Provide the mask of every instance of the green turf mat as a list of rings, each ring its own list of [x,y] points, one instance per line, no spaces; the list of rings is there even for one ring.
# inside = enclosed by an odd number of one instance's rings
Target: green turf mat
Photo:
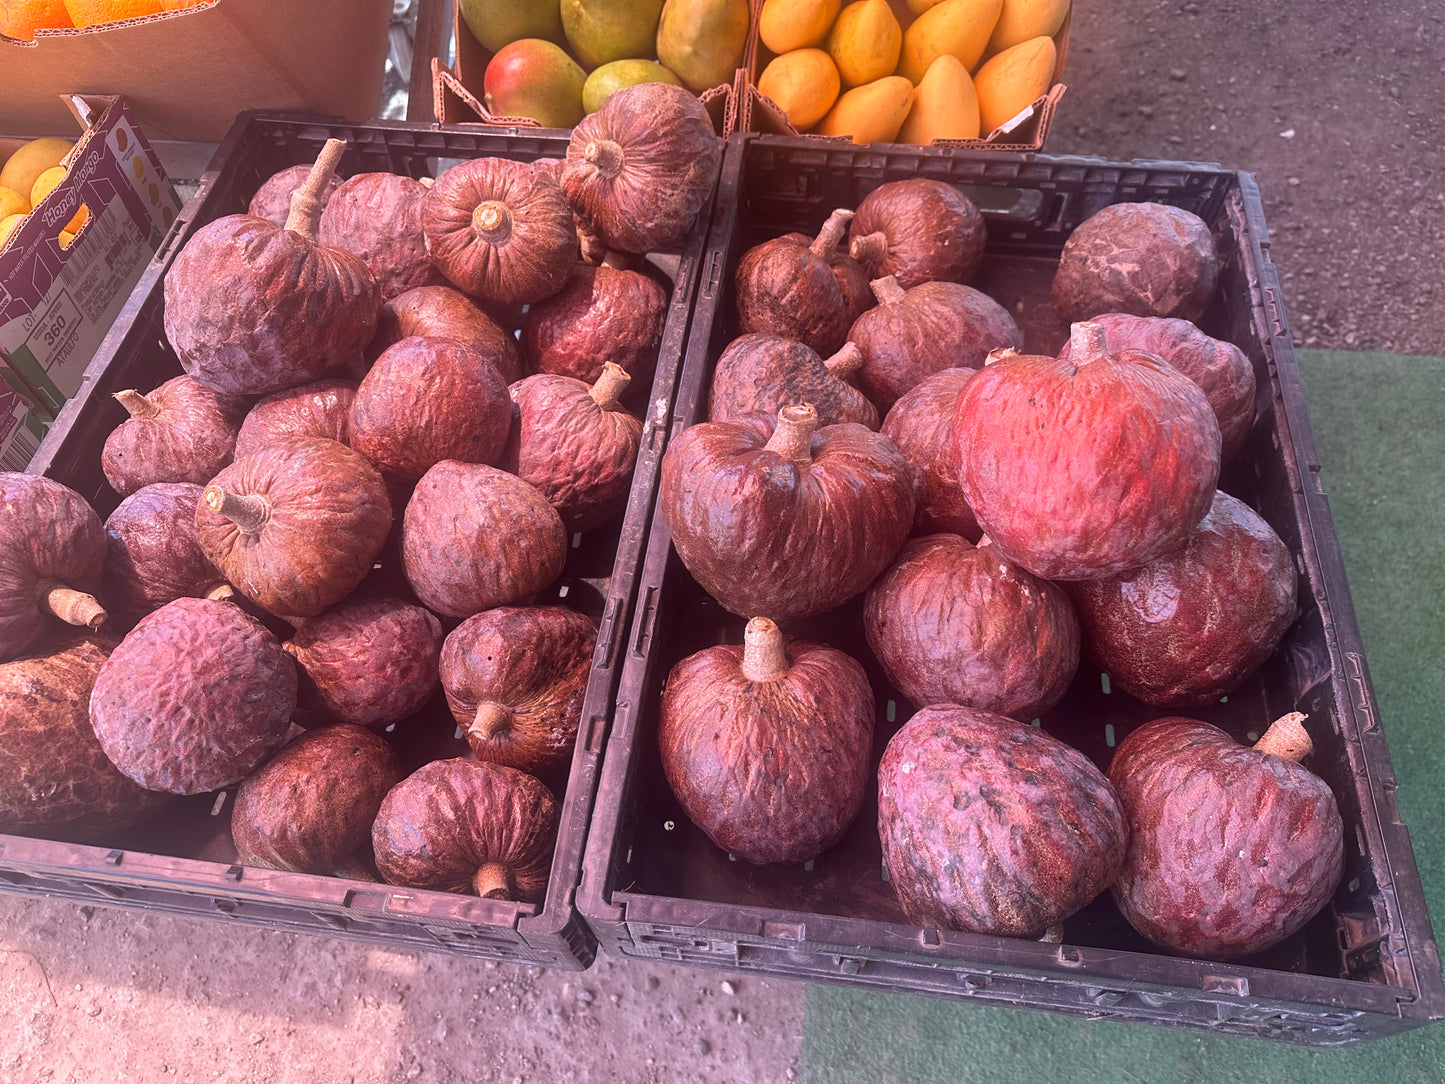
[[[1445,932],[1445,668],[1441,664],[1445,630],[1445,359],[1301,350],[1300,364],[1322,468],[1321,478],[1333,513],[1399,787],[1398,794],[1437,927]],[[802,1078],[816,1084],[872,1084],[876,1082],[1026,1084],[1049,1080],[1067,1084],[1191,1084],[1208,1080],[1243,1079],[1253,1084],[1342,1084],[1368,1080],[1404,1084],[1445,1083],[1445,1022],[1346,1049],[1320,1050],[1143,1025],[1083,1021],[1047,1014],[814,985],[808,988]]]

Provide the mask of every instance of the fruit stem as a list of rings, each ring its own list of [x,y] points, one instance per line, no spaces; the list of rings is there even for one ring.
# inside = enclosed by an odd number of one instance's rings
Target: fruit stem
[[[1291,712],[1274,721],[1255,744],[1254,749],[1260,752],[1275,755],[1298,762],[1313,751],[1313,745],[1308,733],[1302,724],[1309,716],[1298,712]]]
[[[160,413],[160,408],[154,403],[136,390],[132,389],[127,389],[112,394],[133,419],[146,420],[153,418]]]
[[[258,534],[269,520],[270,503],[264,496],[257,494],[244,495],[231,493],[212,483],[204,492],[203,499],[208,509],[231,520],[245,534]]]
[[[631,379],[630,374],[624,369],[612,362],[606,362],[600,375],[590,390],[590,396],[603,411],[620,411],[619,397],[629,384]]]
[[[786,674],[790,668],[784,645],[783,634],[774,621],[764,617],[753,617],[745,628],[744,651],[741,666],[742,674],[750,681],[760,683],[776,681]]]
[[[66,587],[53,580],[45,580],[36,586],[41,607],[68,624],[87,627],[93,630],[100,628],[108,616],[106,611],[92,595]]]
[[[588,142],[583,151],[583,157],[594,166],[603,177],[610,179],[616,177],[622,169],[625,155],[621,145],[610,139],[596,139]]]
[[[887,239],[884,233],[876,231],[872,233],[855,237],[851,241],[849,251],[850,256],[867,267],[877,267],[887,254]]]
[[[844,209],[836,209],[830,215],[809,247],[810,251],[813,255],[826,261],[832,261],[852,219],[854,212]]]
[[[785,406],[779,411],[777,427],[765,446],[766,450],[772,451],[784,458],[797,463],[806,464],[811,462],[811,440],[818,426],[816,409],[809,403]]]
[[[290,207],[284,228],[297,233],[314,243],[317,239],[322,207],[322,196],[334,173],[337,164],[346,146],[346,141],[337,139],[328,139],[318,156],[305,181],[292,195]]]
[[[1107,347],[1104,328],[1096,323],[1085,321],[1071,324],[1070,353],[1070,361],[1077,367],[1099,360],[1107,354]]]
[[[511,238],[513,226],[512,215],[507,205],[499,201],[484,201],[475,208],[473,215],[473,227],[478,237],[488,244],[496,247],[506,244]]]
[[[515,894],[515,888],[510,869],[501,863],[489,862],[480,867],[473,876],[472,886],[477,895],[483,898],[498,899],[513,899]]]
[[[898,282],[895,276],[890,275],[883,278],[872,280],[870,286],[875,296],[880,304],[890,304],[903,300],[907,294]]]
[[[511,710],[500,704],[484,700],[479,706],[473,720],[466,730],[468,738],[475,738],[480,741],[491,741],[512,728],[513,714]]]
[[[849,341],[832,356],[824,360],[825,367],[835,376],[847,381],[862,368],[864,358],[861,350],[856,343]]]

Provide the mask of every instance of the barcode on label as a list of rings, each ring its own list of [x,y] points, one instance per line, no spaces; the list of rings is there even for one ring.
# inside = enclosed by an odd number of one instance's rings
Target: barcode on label
[[[93,218],[70,251],[59,277],[65,287],[72,287],[80,276],[85,273],[97,252],[109,248],[119,241],[123,243],[124,238],[118,238],[120,214],[112,213],[101,213]],[[113,259],[108,259],[108,264],[113,265]]]
[[[39,439],[28,429],[22,425],[17,428],[6,441],[3,449],[0,453],[0,470],[21,472],[26,469],[39,447]]]

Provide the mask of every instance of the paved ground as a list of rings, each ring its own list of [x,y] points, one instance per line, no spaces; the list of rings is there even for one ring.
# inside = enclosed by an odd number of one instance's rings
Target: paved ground
[[[0,1082],[154,1080],[295,1082],[627,1080],[787,1081],[799,1073],[806,989],[799,984],[603,962],[583,976],[458,961],[437,955],[383,952],[341,941],[0,895]],[[1313,0],[1141,3],[1084,5],[1075,15],[1065,99],[1049,149],[1061,152],[1216,161],[1259,174],[1292,324],[1302,345],[1424,354],[1445,354],[1445,289],[1435,264],[1445,243],[1441,102],[1445,102],[1441,9],[1425,0],[1389,5]]]

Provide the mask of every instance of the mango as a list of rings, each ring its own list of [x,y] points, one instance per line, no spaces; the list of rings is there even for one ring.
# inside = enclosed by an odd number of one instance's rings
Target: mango
[[[0,219],[0,247],[4,246],[10,235],[26,218],[25,213],[13,213]]]
[[[561,0],[561,18],[564,32],[573,54],[588,71],[614,61],[632,58],[652,58],[663,0]]]
[[[1059,30],[1070,8],[1070,0],[1003,0],[1001,12],[985,52],[987,58],[1037,36],[1053,37]]]
[[[887,0],[858,0],[842,10],[828,38],[828,48],[844,84],[851,87],[860,86],[892,74],[897,66],[902,40],[902,30]]]
[[[895,140],[913,102],[916,91],[912,83],[902,76],[888,76],[843,93],[815,130],[823,135],[851,136],[853,143],[890,142]]]
[[[749,28],[749,6],[747,0],[666,0],[662,10],[656,41],[657,59],[681,79],[685,86],[697,93],[722,84],[730,83],[742,61]]]
[[[610,95],[623,87],[650,82],[663,82],[678,86],[683,85],[676,75],[655,61],[638,59],[622,59],[600,66],[588,76],[583,86],[582,99],[584,111],[589,114],[597,111]]]
[[[511,42],[524,39],[545,39],[559,44],[564,38],[559,4],[532,0],[458,0],[462,17],[475,38],[490,52],[495,53]]]
[[[0,168],[0,186],[27,197],[39,175],[47,169],[57,166],[74,145],[71,141],[55,137],[43,137],[26,143],[13,152]]]
[[[973,76],[979,105],[981,131],[988,133],[1005,123],[1049,90],[1056,61],[1056,48],[1051,37],[1040,36],[1003,51],[985,63]]]
[[[555,43],[538,39],[522,39],[502,47],[488,64],[483,77],[484,101],[489,111],[498,116],[528,117],[547,127],[570,128],[583,118],[582,93],[586,75],[573,59]]]
[[[757,87],[760,92],[770,98],[787,114],[790,124],[799,132],[806,131],[822,119],[837,100],[841,87],[839,73],[830,55],[821,49],[807,48],[784,53],[770,62],[758,78]]]
[[[758,23],[759,37],[768,49],[778,55],[802,48],[821,44],[826,39],[829,30],[838,16],[842,0],[765,0],[760,13]]]
[[[15,214],[23,215],[31,209],[30,201],[22,194],[6,187],[0,187],[0,220]]]
[[[972,139],[980,136],[980,117],[978,100],[972,80],[960,61],[949,53],[935,59],[917,86],[914,103],[899,133],[898,141],[925,146],[936,139]]]
[[[943,2],[943,0],[907,0],[907,7],[913,14],[917,15],[921,14]]]
[[[943,2],[923,13],[904,32],[898,73],[917,85],[936,57],[946,53],[957,57],[970,72],[978,65],[1001,11],[1002,0],[943,0]]]
[[[68,172],[64,166],[56,166],[43,171],[36,179],[30,193],[30,204],[32,208],[39,205],[67,176]],[[73,233],[78,232],[89,218],[89,209],[82,203],[71,219],[62,229]]]

